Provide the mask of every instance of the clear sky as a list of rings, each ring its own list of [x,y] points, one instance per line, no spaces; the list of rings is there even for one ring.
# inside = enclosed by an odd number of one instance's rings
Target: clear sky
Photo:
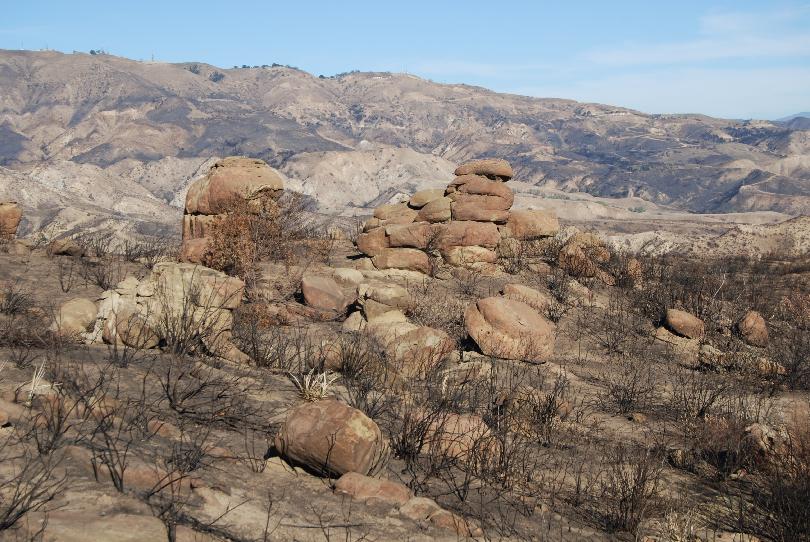
[[[493,1],[384,1],[232,1],[0,0],[0,49],[106,50],[112,54],[143,60],[202,61],[223,67],[279,63],[297,66],[319,76],[353,70],[406,71],[435,81],[472,83],[499,91],[546,97],[560,97],[625,106],[656,113],[695,112],[731,118],[775,118],[810,109],[810,3],[806,1],[691,0]]]

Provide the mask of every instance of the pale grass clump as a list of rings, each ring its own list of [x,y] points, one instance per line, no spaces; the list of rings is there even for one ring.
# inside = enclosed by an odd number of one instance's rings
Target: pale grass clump
[[[297,388],[300,396],[306,401],[311,402],[315,402],[325,398],[330,394],[330,390],[333,384],[339,379],[339,375],[337,375],[328,370],[320,373],[314,368],[307,373],[302,375],[300,379],[291,373],[289,373],[289,377]]]

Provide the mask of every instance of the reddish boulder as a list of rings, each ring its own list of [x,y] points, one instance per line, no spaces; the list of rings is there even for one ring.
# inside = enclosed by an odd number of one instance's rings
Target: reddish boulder
[[[207,257],[210,240],[208,237],[202,237],[200,238],[185,238],[181,245],[181,248],[179,260],[181,262],[197,264],[203,264]]]
[[[501,159],[489,158],[470,161],[463,164],[457,167],[454,173],[458,176],[473,174],[474,175],[481,175],[489,177],[496,177],[505,180],[511,179],[514,174],[513,169],[506,160]]]
[[[501,210],[482,208],[477,202],[461,201],[452,203],[452,219],[464,221],[467,220],[473,221],[490,222],[502,224],[507,222],[510,214],[508,210]]]
[[[403,484],[387,480],[378,479],[360,474],[356,472],[348,472],[339,478],[335,483],[335,492],[341,494],[348,495],[356,500],[363,501],[372,500],[393,505],[403,505],[413,497],[412,491]]]
[[[385,467],[389,454],[389,447],[376,423],[360,411],[334,399],[327,399],[312,403],[305,403],[291,410],[275,438],[275,447],[281,456],[294,463],[302,465],[313,471],[340,476],[348,472],[355,472],[365,475],[374,475]]]
[[[473,203],[477,204],[482,208],[497,210],[509,210],[514,202],[514,195],[511,189],[503,183],[495,181],[476,175],[466,175],[457,178],[449,184],[446,193],[453,201]]]
[[[537,210],[512,210],[506,224],[507,236],[522,240],[528,240],[557,235],[560,229],[559,222],[556,215],[553,211]]]
[[[357,244],[358,250],[367,255],[373,257],[379,254],[390,246],[384,227],[378,227],[365,233],[358,234]]]
[[[415,210],[408,207],[407,203],[401,203],[399,204],[388,204],[382,205],[376,208],[373,216],[378,219],[387,223],[396,223],[403,224],[413,222],[419,213]]]
[[[403,225],[391,225],[385,226],[385,231],[388,241],[390,247],[408,247],[426,249],[434,237],[435,228],[430,224],[421,222]]]
[[[421,250],[410,248],[387,248],[382,250],[372,258],[372,262],[377,269],[396,269],[409,270],[429,274],[431,270],[431,266],[429,258],[427,254]]]
[[[244,157],[227,157],[217,162],[204,177],[191,184],[186,195],[185,210],[186,214],[216,215],[227,212],[234,199],[257,200],[266,198],[277,199],[283,190],[283,181],[279,173],[261,160]]]
[[[763,347],[767,346],[769,339],[768,328],[765,320],[759,312],[750,310],[745,313],[743,318],[737,324],[737,331],[745,342],[752,346],[759,347]]]
[[[309,306],[324,311],[332,313],[343,313],[351,302],[334,279],[330,277],[307,275],[302,278],[301,287],[305,302]]]
[[[705,329],[704,322],[695,316],[685,311],[674,309],[668,309],[666,312],[665,321],[664,323],[669,330],[681,336],[691,339],[699,339],[703,337],[705,333]]]
[[[497,227],[494,223],[467,221],[453,221],[443,226],[437,240],[440,248],[445,249],[458,246],[480,246],[488,248],[494,248],[499,244],[501,237]]]
[[[533,362],[544,362],[552,356],[555,340],[556,326],[545,318],[536,310],[527,304],[516,300],[499,297],[489,297],[471,304],[465,312],[465,329],[484,354],[496,357]]]
[[[416,209],[420,209],[429,203],[444,196],[444,189],[426,189],[417,192],[410,197],[409,206]]]
[[[435,223],[440,222],[445,222],[451,220],[451,199],[446,197],[441,197],[431,201],[421,208],[417,218],[419,221]]]

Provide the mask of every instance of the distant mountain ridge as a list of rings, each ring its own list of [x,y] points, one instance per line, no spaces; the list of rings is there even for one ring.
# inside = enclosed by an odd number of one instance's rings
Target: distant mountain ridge
[[[20,175],[57,193],[85,200],[96,209],[112,205],[111,213],[123,216],[140,213],[159,219],[170,202],[180,202],[185,185],[211,157],[242,154],[265,159],[289,177],[290,185],[314,196],[329,211],[356,213],[416,187],[445,182],[454,164],[477,156],[502,156],[512,163],[520,180],[529,184],[610,197],[633,196],[692,212],[779,211],[793,215],[810,214],[810,134],[806,127],[767,121],[733,121],[697,115],[649,115],[620,107],[495,93],[479,87],[439,84],[404,74],[354,72],[332,77],[318,77],[287,67],[224,69],[201,63],[174,64],[142,62],[101,54],[65,54],[54,52],[0,51],[0,167],[0,197],[32,197],[20,188]],[[109,190],[126,196],[124,204],[106,200]]]

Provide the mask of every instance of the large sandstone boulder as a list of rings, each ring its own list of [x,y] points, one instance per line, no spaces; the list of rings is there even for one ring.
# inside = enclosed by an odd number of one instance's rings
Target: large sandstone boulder
[[[459,201],[453,203],[451,207],[453,220],[466,220],[488,222],[502,224],[506,223],[509,218],[510,214],[508,210],[501,210],[482,208],[478,202],[466,201]]]
[[[447,196],[456,203],[469,203],[478,205],[481,209],[500,210],[509,210],[514,202],[514,195],[511,189],[503,183],[495,181],[476,175],[466,175],[455,178],[446,189]]]
[[[389,248],[390,246],[384,227],[378,227],[367,232],[358,235],[357,244],[358,250],[367,255],[373,257],[379,254],[385,249]]]
[[[319,473],[341,476],[350,471],[365,475],[375,475],[383,469],[389,456],[389,447],[376,423],[360,411],[334,399],[327,399],[312,403],[305,403],[291,410],[275,438],[275,448],[285,459]]]
[[[676,309],[667,309],[664,323],[667,328],[678,335],[691,339],[699,339],[703,337],[705,332],[704,322],[695,316],[687,312]]]
[[[90,331],[95,323],[98,310],[96,305],[92,300],[85,298],[75,298],[66,302],[61,306],[51,327],[52,330],[65,335],[76,335]]]
[[[404,225],[388,225],[384,228],[388,241],[389,247],[407,247],[423,249],[427,249],[434,238],[436,230],[431,224],[420,222]]]
[[[305,302],[309,306],[324,311],[337,314],[344,313],[352,300],[345,296],[340,287],[334,279],[330,277],[311,275],[307,275],[302,278],[301,287]]]
[[[523,302],[502,297],[488,297],[471,304],[465,312],[465,329],[484,354],[501,358],[537,362],[544,362],[550,358],[553,352],[556,328],[554,324],[545,318],[535,309]]]
[[[474,267],[480,263],[492,264],[497,261],[498,257],[496,252],[488,248],[477,246],[456,246],[443,249],[441,252],[443,259],[450,265],[461,267]]]
[[[496,247],[501,239],[500,234],[496,225],[492,223],[468,221],[454,221],[445,225],[438,236],[437,242],[439,247],[442,249],[458,246],[479,246],[492,249]]]
[[[490,158],[470,161],[463,164],[457,167],[454,174],[458,176],[467,175],[481,175],[489,177],[498,178],[505,180],[511,179],[514,175],[512,168],[506,160]]]
[[[529,240],[556,235],[560,230],[559,222],[556,215],[553,211],[537,210],[511,210],[506,226],[508,236],[521,240]]]
[[[402,203],[398,204],[388,204],[382,205],[376,208],[373,217],[385,223],[407,224],[414,221],[419,213],[415,210],[410,208],[407,203]]]
[[[372,262],[377,269],[398,269],[416,271],[426,274],[430,273],[431,267],[429,258],[427,254],[420,250],[412,248],[385,248],[372,258]]]
[[[234,200],[239,198],[250,201],[268,198],[277,199],[283,191],[283,180],[279,173],[261,160],[244,157],[227,157],[215,163],[206,175],[189,186],[185,204],[185,213],[193,215],[213,215],[226,213]]]
[[[440,197],[429,202],[420,209],[417,218],[419,221],[435,223],[450,221],[452,217],[451,206],[452,200],[447,197]]]
[[[201,237],[199,238],[188,238],[183,241],[179,257],[179,261],[184,263],[203,264],[209,253],[210,237]]]
[[[386,313],[394,311],[399,311],[409,308],[412,302],[410,294],[404,287],[394,284],[369,284],[365,283],[357,286],[357,300],[367,321],[371,321],[376,319]]]
[[[409,206],[416,209],[420,209],[429,203],[444,196],[444,189],[426,189],[417,192],[412,195],[409,201]]]
[[[16,236],[17,230],[22,217],[22,208],[15,202],[8,201],[10,202],[0,202],[0,239],[7,238],[12,238]]]
[[[758,311],[749,310],[737,324],[737,330],[741,337],[747,344],[757,347],[764,347],[768,345],[769,337],[767,325],[765,320]]]

